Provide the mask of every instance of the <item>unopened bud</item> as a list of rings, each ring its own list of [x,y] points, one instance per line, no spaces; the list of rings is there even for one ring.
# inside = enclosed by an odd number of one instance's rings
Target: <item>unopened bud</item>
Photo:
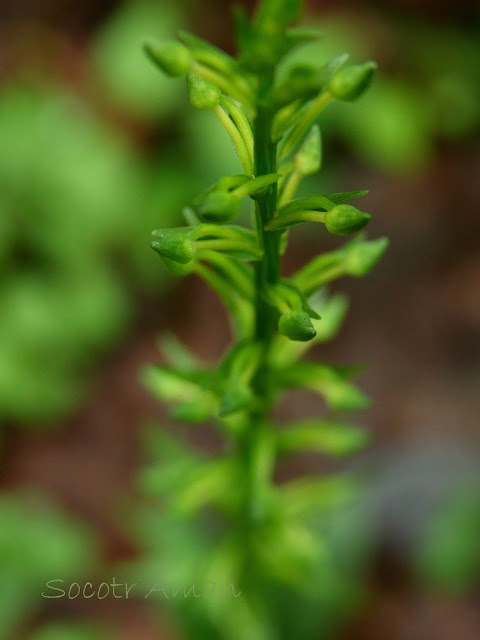
[[[351,101],[356,99],[362,95],[368,88],[373,78],[377,65],[374,61],[369,61],[362,64],[354,65],[339,71],[332,77],[329,83],[328,89],[330,93],[334,98],[345,101]]]
[[[327,229],[330,233],[337,235],[347,235],[358,231],[367,225],[371,218],[370,214],[361,211],[350,205],[342,204],[336,206],[325,214],[324,222]]]
[[[279,330],[282,335],[284,335],[294,341],[306,342],[312,339],[316,336],[316,331],[312,324],[309,315],[303,311],[292,311],[281,316],[279,320]]]
[[[212,109],[218,105],[221,95],[220,89],[213,84],[205,80],[196,74],[190,73],[188,77],[188,85],[189,95],[192,106],[199,109]]]
[[[166,74],[171,77],[185,77],[191,68],[192,58],[190,51],[182,44],[174,41],[162,43],[158,43],[151,41],[144,42],[144,51],[153,63],[161,69]]]
[[[163,257],[181,264],[186,264],[192,261],[196,252],[196,247],[195,242],[188,237],[189,228],[184,228],[176,229],[172,229],[158,230],[153,232],[155,239],[151,244],[152,248]]]

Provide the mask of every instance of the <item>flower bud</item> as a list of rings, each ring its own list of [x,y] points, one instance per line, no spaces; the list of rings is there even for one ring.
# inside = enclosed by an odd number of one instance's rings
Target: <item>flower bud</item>
[[[187,228],[159,230],[152,232],[156,239],[151,244],[152,248],[163,257],[181,264],[186,264],[192,261],[196,252],[196,247],[195,242],[188,237],[188,232],[191,230]]]
[[[221,223],[231,221],[240,213],[241,207],[241,201],[232,192],[216,189],[208,193],[198,208],[197,213],[202,220]]]
[[[360,64],[351,66],[337,72],[330,80],[328,88],[329,92],[334,98],[345,101],[351,101],[356,99],[362,95],[368,88],[373,78],[377,65],[374,61],[370,61]]]
[[[196,74],[190,73],[188,77],[188,88],[190,100],[193,107],[200,109],[212,109],[218,105],[221,95],[220,89],[213,84],[205,80]]]
[[[384,237],[371,241],[364,241],[351,243],[345,247],[346,251],[344,266],[346,272],[350,275],[357,277],[363,277],[370,271],[381,258],[385,252],[388,246],[388,239]]]
[[[279,320],[279,332],[294,341],[306,342],[312,339],[316,336],[316,332],[307,313],[303,311],[292,311],[281,316]]]
[[[325,214],[324,222],[327,229],[330,233],[337,235],[347,235],[358,231],[367,225],[371,218],[370,214],[361,211],[350,205],[340,204],[333,208]]]
[[[162,43],[148,41],[144,43],[144,51],[153,63],[161,69],[166,74],[171,77],[185,77],[189,71],[192,63],[192,57],[190,51],[182,44],[174,41]]]

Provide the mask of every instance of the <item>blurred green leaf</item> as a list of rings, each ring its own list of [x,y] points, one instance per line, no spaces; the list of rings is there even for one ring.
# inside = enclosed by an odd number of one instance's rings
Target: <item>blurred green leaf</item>
[[[329,420],[310,419],[282,428],[277,434],[277,446],[280,453],[287,453],[295,451],[315,451],[336,456],[348,456],[361,450],[368,444],[369,440],[368,432],[360,428]]]
[[[185,91],[183,83],[171,83],[168,78],[164,77],[151,65],[147,64],[141,46],[145,39],[151,37],[161,39],[170,39],[184,22],[180,4],[162,3],[151,0],[126,0],[109,19],[97,35],[92,48],[92,60],[100,83],[108,92],[110,99],[136,116],[150,120],[171,114],[178,109],[179,100]]]

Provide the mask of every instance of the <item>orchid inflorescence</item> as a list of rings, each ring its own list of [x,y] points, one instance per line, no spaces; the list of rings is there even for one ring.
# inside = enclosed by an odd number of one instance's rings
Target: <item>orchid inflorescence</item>
[[[184,209],[185,226],[154,231],[152,247],[177,275],[197,274],[217,292],[230,312],[235,340],[215,369],[209,369],[175,339],[167,340],[165,351],[169,364],[149,367],[146,382],[157,396],[174,406],[174,419],[198,424],[214,419],[227,444],[224,456],[206,460],[192,452],[178,460],[174,458],[146,470],[143,483],[154,493],[168,493],[170,511],[180,518],[194,518],[204,506],[216,505],[229,523],[205,570],[206,576],[221,565],[231,581],[246,588],[248,567],[257,566],[256,578],[296,584],[325,555],[309,524],[308,513],[337,505],[350,496],[354,483],[347,475],[299,478],[279,486],[272,480],[278,459],[288,453],[309,450],[340,457],[359,451],[368,440],[364,430],[344,423],[338,412],[367,408],[369,399],[350,381],[356,370],[301,359],[310,346],[329,340],[338,332],[348,304],[342,294],[327,295],[326,285],[343,276],[363,277],[375,266],[387,247],[387,239],[368,240],[361,233],[338,249],[319,255],[288,279],[281,274],[281,263],[291,227],[307,222],[321,223],[320,231],[340,236],[358,233],[369,223],[371,216],[348,203],[368,193],[360,191],[294,197],[303,179],[319,172],[322,162],[321,138],[318,117],[331,102],[359,99],[371,83],[377,65],[372,61],[345,67],[347,55],[337,57],[322,66],[288,64],[289,52],[322,36],[316,29],[290,26],[299,16],[301,0],[264,0],[250,21],[240,8],[235,13],[239,50],[236,58],[187,32],[180,32],[178,41],[145,43],[147,57],[168,76],[186,79],[192,107],[211,111],[227,131],[242,167],[242,173],[223,177],[200,194]],[[274,428],[271,416],[279,395],[290,389],[305,389],[321,395],[330,414]],[[235,223],[246,199],[254,202],[254,223],[250,228]],[[242,606],[249,610],[256,607],[247,597]],[[183,473],[171,472],[181,461]],[[259,588],[250,585],[250,595]]]

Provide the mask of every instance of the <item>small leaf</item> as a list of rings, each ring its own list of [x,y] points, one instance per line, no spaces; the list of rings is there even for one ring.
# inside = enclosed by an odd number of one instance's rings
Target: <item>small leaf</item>
[[[219,401],[215,402],[217,383],[214,373],[207,371],[185,369],[185,370],[170,368],[158,365],[154,365],[147,368],[143,375],[144,384],[150,389],[153,394],[165,402],[174,403],[197,403],[197,406],[210,406],[212,415],[215,411]]]
[[[279,495],[279,504],[285,518],[296,518],[315,515],[327,511],[343,508],[351,503],[358,490],[358,485],[353,477],[346,475],[334,475],[320,478],[314,477],[304,477],[290,482],[280,487],[278,491]]]
[[[335,294],[323,303],[319,309],[321,314],[321,319],[313,323],[317,333],[316,342],[326,342],[331,340],[338,334],[348,309],[348,300],[346,296],[339,294]]]
[[[321,395],[329,407],[338,410],[353,410],[366,409],[370,404],[368,398],[358,389],[346,380],[347,375],[343,374],[333,367],[313,362],[302,362],[278,372],[278,377],[281,385],[288,388],[305,388]]]
[[[184,517],[191,517],[209,504],[225,506],[230,505],[236,501],[239,485],[234,461],[228,458],[221,458],[200,465],[197,463],[195,467],[185,479],[183,488],[179,490],[170,502],[170,510],[177,515]]]
[[[337,205],[345,203],[353,199],[364,196],[368,194],[368,190],[359,190],[357,191],[345,192],[328,194],[324,194],[326,198]]]
[[[382,257],[387,249],[389,244],[388,239],[384,237],[370,241],[366,241],[362,236],[358,240],[350,243],[344,248],[345,254],[344,263],[346,273],[356,277],[362,277],[369,273],[372,269]]]
[[[365,430],[329,420],[323,420],[311,419],[292,425],[280,430],[277,437],[277,444],[279,452],[308,451],[315,451],[341,457],[350,455],[361,450],[368,444],[369,436]]]
[[[201,364],[197,357],[191,353],[189,349],[172,333],[168,332],[163,334],[159,341],[159,347],[161,352],[164,356],[168,363],[170,365],[178,369],[193,371],[198,369],[201,365]]]

